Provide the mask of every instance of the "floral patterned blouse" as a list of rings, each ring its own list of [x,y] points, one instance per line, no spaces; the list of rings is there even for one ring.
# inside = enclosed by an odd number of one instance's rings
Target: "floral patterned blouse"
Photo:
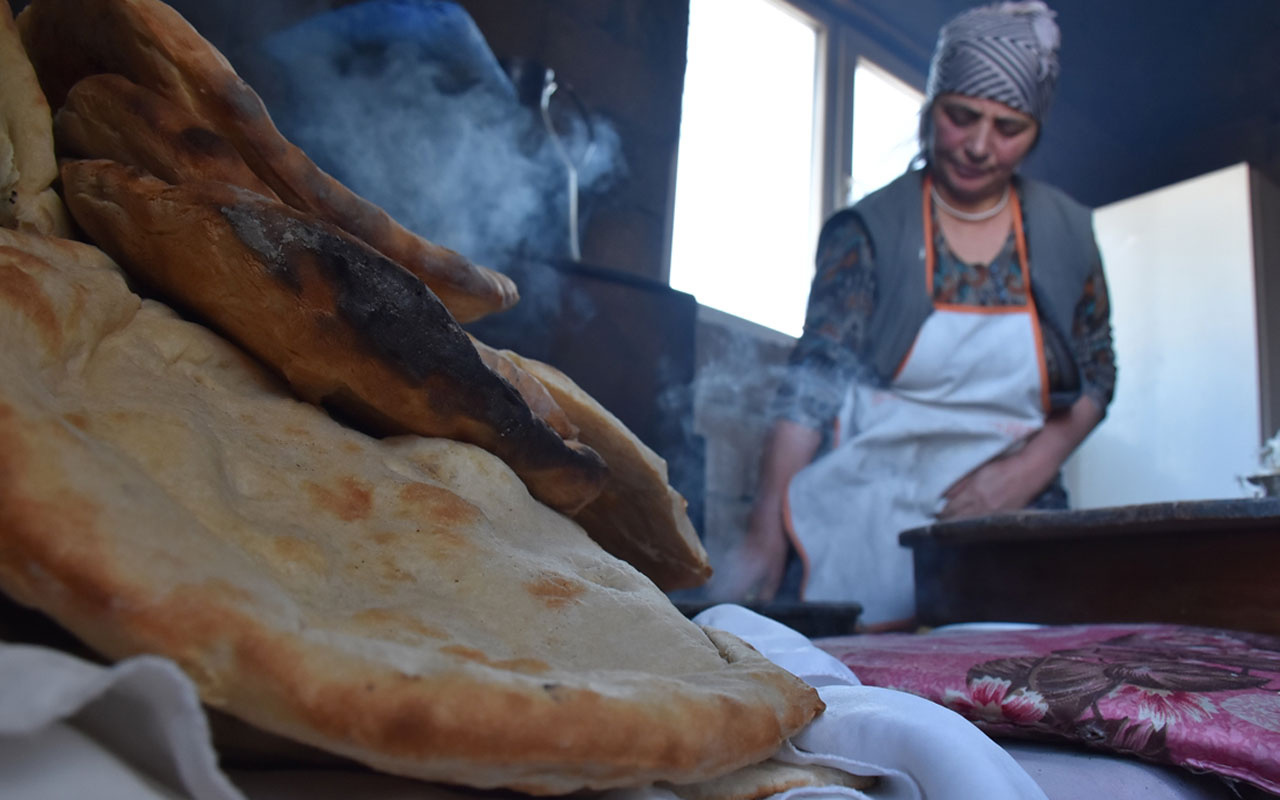
[[[815,276],[811,289],[804,331],[789,358],[787,373],[770,409],[772,419],[784,418],[825,433],[837,413],[847,388],[854,381],[881,383],[879,377],[858,354],[866,352],[868,325],[877,297],[873,254],[865,227],[856,216],[847,215],[842,222],[825,230],[818,247]],[[1108,297],[1101,261],[1097,261],[1076,308],[1070,336],[1056,333],[1042,316],[1041,321],[1051,391],[1079,389],[1106,408],[1114,392],[1115,372]],[[965,263],[950,252],[939,225],[935,224],[935,253],[934,300],[940,302],[993,306],[1026,303],[1027,293],[1011,232],[1001,252],[989,264]],[[1082,374],[1077,375],[1072,361],[1073,354]]]

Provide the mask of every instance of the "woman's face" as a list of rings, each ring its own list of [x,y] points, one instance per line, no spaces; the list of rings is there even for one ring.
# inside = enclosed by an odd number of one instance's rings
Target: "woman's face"
[[[956,94],[942,94],[932,104],[932,140],[930,144],[930,158],[935,179],[954,201],[976,203],[1001,194],[1017,167],[1029,152],[1036,141],[1039,126],[1032,117],[995,101]]]

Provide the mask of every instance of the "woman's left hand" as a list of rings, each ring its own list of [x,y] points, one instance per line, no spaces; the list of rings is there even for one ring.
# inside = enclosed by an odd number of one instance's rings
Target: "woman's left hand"
[[[1046,472],[1045,466],[1038,463],[1034,453],[1024,449],[1013,454],[988,461],[955,483],[943,494],[946,504],[938,514],[939,520],[982,515],[1025,508],[1044,488],[1052,478],[1055,465]]]
[[[952,485],[944,494],[945,505],[937,517],[942,520],[1024,509],[1050,483],[1065,460],[1102,418],[1102,407],[1088,394],[1081,396],[1071,407],[1051,415],[1042,428],[1026,440],[1021,448],[1010,454],[987,461]]]

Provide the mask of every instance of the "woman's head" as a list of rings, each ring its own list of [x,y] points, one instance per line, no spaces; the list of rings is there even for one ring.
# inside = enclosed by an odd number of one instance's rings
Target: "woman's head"
[[[946,99],[984,108],[997,136],[1019,127],[1008,120],[1019,118],[1031,124],[1032,136],[1027,151],[1034,145],[1050,105],[1059,72],[1057,54],[1060,38],[1053,12],[1040,0],[1025,2],[1005,2],[972,9],[953,18],[940,31],[927,82],[925,103],[921,113],[920,138],[922,153],[932,164],[942,153],[935,152],[943,139],[941,127],[958,116],[947,112]]]

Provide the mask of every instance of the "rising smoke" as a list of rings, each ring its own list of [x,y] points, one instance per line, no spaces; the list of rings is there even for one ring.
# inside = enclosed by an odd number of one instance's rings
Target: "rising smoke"
[[[471,19],[455,3],[420,0],[373,0],[316,16],[264,39],[258,70],[271,73],[264,96],[278,127],[322,168],[413,231],[478,263],[512,274],[531,262],[554,263],[570,257],[567,172],[537,108],[521,105],[506,75]],[[563,98],[551,95],[556,130],[577,168],[580,204],[584,212],[625,174],[617,131],[600,115],[585,116]],[[518,275],[523,303],[539,304],[543,292],[527,283],[533,274]]]

